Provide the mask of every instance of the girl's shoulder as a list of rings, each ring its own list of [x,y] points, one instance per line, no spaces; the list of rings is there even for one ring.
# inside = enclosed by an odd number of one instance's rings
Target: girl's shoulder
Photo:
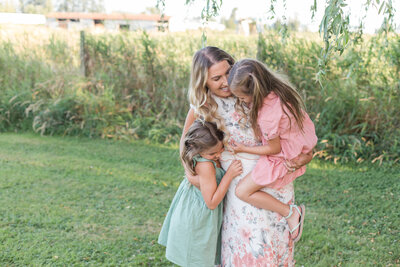
[[[259,112],[258,117],[262,118],[266,116],[271,119],[271,116],[276,117],[280,117],[282,114],[282,107],[280,99],[274,92],[270,92],[263,100],[263,104]]]
[[[200,163],[208,163],[204,165],[216,166],[216,164],[213,160],[209,160],[202,157],[198,155],[193,158],[193,162],[194,166],[197,166],[199,162]]]
[[[201,161],[197,161],[194,168],[196,173],[199,174],[199,175],[208,173],[209,174],[213,174],[213,176],[216,172],[216,166],[214,162],[213,161],[205,160],[199,160]]]
[[[275,93],[271,91],[264,99],[264,104],[273,104],[279,102],[280,104],[280,99],[278,95]]]

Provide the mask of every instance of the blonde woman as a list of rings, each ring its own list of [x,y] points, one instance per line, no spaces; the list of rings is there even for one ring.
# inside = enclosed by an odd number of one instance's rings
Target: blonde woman
[[[294,244],[290,236],[289,228],[285,219],[277,213],[257,208],[239,199],[235,194],[236,186],[256,165],[259,156],[246,153],[239,153],[235,154],[229,151],[229,143],[240,143],[246,146],[257,146],[262,144],[256,137],[250,124],[239,123],[240,115],[235,112],[235,104],[236,100],[229,89],[227,80],[231,67],[234,63],[234,59],[226,52],[216,47],[206,47],[196,52],[193,58],[189,94],[191,108],[187,115],[182,136],[183,137],[196,119],[200,119],[216,123],[220,129],[225,132],[225,149],[220,158],[222,168],[226,170],[234,160],[240,159],[242,163],[243,173],[234,180],[230,185],[224,201],[223,221],[221,231],[221,258],[222,266],[294,266],[293,252]],[[279,189],[265,188],[263,190],[282,202],[290,204],[294,202],[294,191],[293,182]],[[312,153],[299,155],[300,156],[286,163],[289,171],[293,172],[312,160]],[[192,184],[199,187],[198,177],[192,175],[186,170],[186,175]],[[181,151],[184,143],[182,137],[181,146]]]

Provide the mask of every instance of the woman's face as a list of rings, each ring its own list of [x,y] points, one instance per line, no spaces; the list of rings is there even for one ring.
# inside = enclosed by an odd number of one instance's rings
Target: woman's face
[[[216,96],[225,98],[226,97],[230,97],[232,94],[228,87],[228,83],[227,81],[229,73],[229,72],[231,68],[230,64],[225,60],[223,60],[211,66],[208,70],[208,78],[206,82],[206,84],[209,90]]]

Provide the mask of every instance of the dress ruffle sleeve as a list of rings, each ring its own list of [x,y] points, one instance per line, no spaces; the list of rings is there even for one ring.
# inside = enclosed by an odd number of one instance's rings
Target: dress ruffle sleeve
[[[280,136],[282,127],[282,120],[285,117],[281,106],[281,102],[279,98],[274,93],[270,93],[264,101],[263,105],[258,114],[258,119],[257,121],[262,135],[263,143],[264,144],[269,140],[273,139]]]

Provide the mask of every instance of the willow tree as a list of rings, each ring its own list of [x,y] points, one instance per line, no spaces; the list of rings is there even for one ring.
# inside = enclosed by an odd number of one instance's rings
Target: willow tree
[[[358,43],[363,34],[366,15],[363,16],[356,30],[352,30],[350,26],[350,14],[346,13],[345,10],[348,0],[327,0],[324,9],[324,15],[320,23],[319,31],[324,43],[318,63],[319,67],[319,71],[316,79],[320,81],[320,76],[325,74],[325,67],[330,57],[335,53],[342,54],[347,47]],[[365,0],[363,7],[366,14],[369,9],[373,8],[378,10],[378,12],[384,19],[379,32],[387,38],[388,33],[395,31],[394,15],[396,11],[393,4],[392,0]],[[224,0],[186,0],[186,6],[195,2],[203,1],[204,5],[201,11],[201,17],[204,26],[213,18],[219,15],[220,9]],[[272,20],[275,16],[275,6],[281,1],[285,10],[287,0],[270,0],[269,10],[267,11],[272,15],[268,18]],[[287,38],[287,21],[285,15],[282,20],[282,30],[280,31],[283,39]],[[317,0],[314,0],[310,7],[310,15],[313,20],[318,7]],[[165,8],[165,0],[157,0],[157,6],[163,12]],[[202,39],[202,46],[206,45],[207,38],[205,30],[203,30]]]

